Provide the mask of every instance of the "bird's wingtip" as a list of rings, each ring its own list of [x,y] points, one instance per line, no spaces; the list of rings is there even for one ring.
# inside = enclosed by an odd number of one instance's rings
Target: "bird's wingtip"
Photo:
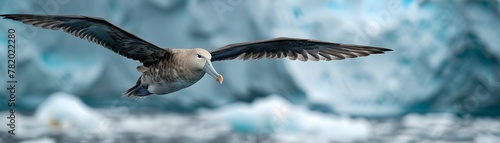
[[[18,15],[20,14],[0,14],[0,16],[5,17],[13,16]]]

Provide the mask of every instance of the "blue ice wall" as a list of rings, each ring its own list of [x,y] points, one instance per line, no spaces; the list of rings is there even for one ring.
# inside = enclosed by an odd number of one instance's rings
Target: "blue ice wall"
[[[162,109],[181,112],[192,111],[201,108],[215,108],[235,102],[251,102],[258,98],[274,94],[282,96],[293,104],[324,112],[368,116],[383,116],[396,115],[412,112],[451,112],[461,114],[499,114],[500,100],[500,42],[500,10],[498,1],[474,0],[457,1],[373,0],[356,1],[336,0],[299,0],[279,1],[257,0],[250,1],[212,0],[177,0],[165,1],[155,0],[133,1],[102,0],[88,1],[48,0],[50,1],[0,1],[0,13],[21,13],[83,15],[101,17],[120,27],[162,47],[183,48],[199,47],[212,49],[236,42],[243,42],[284,36],[289,37],[307,38],[344,43],[370,45],[390,48],[395,51],[386,54],[331,62],[304,62],[283,60],[229,61],[213,63],[217,71],[225,76],[225,82],[221,85],[206,77],[191,87],[169,95],[151,96],[141,100],[141,107]],[[100,46],[71,36],[63,32],[34,28],[12,21],[0,20],[0,39],[6,39],[6,29],[15,28],[18,36],[17,71],[19,109],[33,110],[51,93],[62,91],[80,96],[87,104],[97,107],[106,107],[121,97],[121,93],[133,85],[139,76],[135,69],[140,63],[122,57]],[[0,62],[0,78],[4,81],[6,73],[6,62]],[[0,40],[0,47],[6,49],[6,40]],[[2,95],[7,92],[5,88],[0,88]],[[0,50],[0,55],[6,55],[6,50]]]

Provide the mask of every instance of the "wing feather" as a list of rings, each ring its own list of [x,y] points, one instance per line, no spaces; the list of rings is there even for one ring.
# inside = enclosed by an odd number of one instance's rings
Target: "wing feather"
[[[260,59],[264,57],[271,59],[285,58],[287,57],[291,60],[297,60],[305,61],[310,60],[314,61],[323,60],[341,60],[347,58],[354,58],[362,56],[367,56],[371,54],[381,54],[387,51],[393,51],[390,49],[368,46],[352,45],[305,39],[291,38],[282,37],[278,38],[260,41],[240,43],[231,44],[214,50],[210,52],[212,55],[212,61],[217,61],[237,59],[241,59],[245,60],[250,59]]]
[[[146,66],[156,63],[160,59],[168,54],[172,54],[170,50],[161,48],[146,41],[114,25],[103,19],[99,18],[80,16],[58,15],[42,15],[20,14],[8,14],[6,15],[0,15],[5,19],[9,19],[22,22],[26,24],[47,29],[57,30],[61,29],[65,32],[77,37],[93,42],[113,51],[121,55],[131,59],[140,61]]]

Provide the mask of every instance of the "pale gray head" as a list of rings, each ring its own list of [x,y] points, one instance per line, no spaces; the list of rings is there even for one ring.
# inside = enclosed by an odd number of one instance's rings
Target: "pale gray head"
[[[214,78],[220,83],[224,82],[223,81],[223,79],[222,75],[218,74],[213,67],[211,61],[212,56],[211,55],[207,50],[199,48],[194,48],[196,49],[191,49],[186,52],[187,65],[188,67],[189,68],[193,70],[202,70]]]

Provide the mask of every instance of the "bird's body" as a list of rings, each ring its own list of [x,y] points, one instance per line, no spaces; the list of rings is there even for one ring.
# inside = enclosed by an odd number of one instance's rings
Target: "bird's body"
[[[162,58],[159,62],[148,67],[138,66],[137,70],[142,73],[141,77],[139,78],[141,86],[147,88],[150,93],[159,94],[166,94],[171,93],[190,86],[197,82],[203,77],[205,73],[202,69],[196,70],[192,70],[186,67],[186,61],[182,59],[182,53],[192,49],[183,50],[179,49],[171,49],[175,54],[167,58]]]
[[[371,54],[378,54],[392,50],[383,48],[335,43],[314,40],[293,38],[276,38],[267,40],[232,44],[210,51],[201,48],[187,49],[161,48],[146,41],[100,18],[81,16],[49,15],[15,14],[0,15],[6,19],[11,19],[42,28],[56,30],[60,29],[77,37],[91,41],[111,50],[116,53],[131,59],[140,61],[143,64],[137,67],[137,71],[142,74],[135,85],[123,94],[130,97],[141,97],[153,94],[166,94],[174,92],[190,86],[194,84],[198,81],[207,73],[221,83],[223,79],[222,75],[218,74],[213,67],[211,62],[217,61],[237,59],[247,60],[248,59],[260,59],[262,58],[275,59],[288,57],[290,60],[313,61],[324,60],[328,61],[333,60],[341,60],[347,58],[355,58],[361,56],[367,56]]]

